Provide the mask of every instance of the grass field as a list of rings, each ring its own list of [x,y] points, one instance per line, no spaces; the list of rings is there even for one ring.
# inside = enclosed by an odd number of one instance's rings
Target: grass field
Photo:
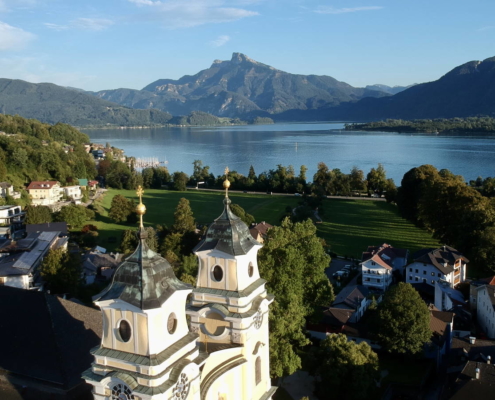
[[[396,247],[409,249],[411,253],[423,247],[432,247],[439,244],[427,232],[416,227],[399,216],[395,206],[382,202],[359,200],[346,200],[326,199],[324,205],[323,223],[318,225],[318,234],[327,241],[336,254],[360,258],[362,252],[369,245],[377,245],[387,242]],[[143,201],[148,209],[144,219],[146,227],[160,224],[169,226],[173,225],[173,213],[181,197],[189,199],[197,223],[208,224],[220,215],[223,209],[223,193],[190,190],[186,192],[169,191],[149,189],[145,191]],[[287,207],[295,207],[301,199],[291,196],[261,195],[230,193],[231,202],[238,204],[255,217],[257,222],[265,221],[273,225],[278,224]],[[106,215],[94,223],[99,227],[100,245],[114,251],[118,244],[122,230],[136,228],[137,225],[115,224]],[[103,200],[103,206],[108,214],[112,198],[118,193],[138,201],[134,191],[116,190],[109,190]],[[109,237],[117,237],[117,243],[108,243]]]

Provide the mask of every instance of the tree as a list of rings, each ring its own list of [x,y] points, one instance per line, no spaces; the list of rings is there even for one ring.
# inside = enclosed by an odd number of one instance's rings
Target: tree
[[[62,249],[51,249],[44,259],[40,268],[40,272],[43,279],[53,293],[64,293],[68,292],[76,296],[79,287],[82,283],[82,271],[81,262],[79,254],[72,254]]]
[[[118,189],[133,189],[131,182],[131,176],[132,174],[127,164],[117,160],[118,161],[112,161],[106,173],[106,184],[111,187]]]
[[[270,360],[272,376],[277,377],[291,374],[301,366],[301,361],[296,352],[296,348],[308,344],[308,340],[304,334],[305,318],[314,316],[318,306],[329,306],[333,300],[333,290],[324,272],[330,261],[324,250],[321,242],[316,235],[316,228],[312,222],[292,223],[289,219],[285,219],[280,226],[271,228],[268,232],[264,247],[260,250],[258,259],[261,276],[268,280],[268,291],[276,296],[270,314]]]
[[[428,308],[416,290],[409,284],[401,282],[397,285],[393,285],[385,294],[383,300],[379,305],[371,323],[371,330],[385,350],[392,353],[413,354],[420,353],[423,349],[424,344],[430,341],[432,333],[429,327],[430,316]]]
[[[386,185],[386,172],[382,164],[379,163],[377,168],[372,168],[367,175],[367,182],[368,190],[370,191],[376,192],[381,195]]]
[[[46,206],[38,206],[28,205],[24,210],[26,213],[25,224],[39,224],[52,222],[52,214],[50,208]]]
[[[134,203],[122,195],[118,194],[113,197],[109,213],[109,217],[116,222],[125,222],[134,210]]]
[[[394,202],[396,201],[397,193],[397,188],[393,179],[389,178],[388,180],[387,178],[386,184],[384,188],[386,192],[385,193],[385,197],[387,202],[389,203]]]
[[[72,228],[82,227],[89,218],[88,215],[86,208],[84,206],[71,204],[67,206],[62,207],[60,211],[55,214],[55,220],[59,222],[65,222]],[[93,214],[94,217],[94,211]]]
[[[317,358],[313,361],[316,371],[320,378],[317,388],[317,392],[323,394],[333,393],[336,398],[350,400],[358,400],[371,398],[370,393],[376,387],[375,380],[379,378],[379,361],[377,355],[365,341],[359,344],[348,340],[344,334],[333,334],[328,336],[320,343],[320,347],[316,352]]]
[[[188,175],[183,172],[174,172],[173,177],[173,186],[174,190],[181,191],[185,191],[188,180]]]
[[[231,211],[243,221],[248,227],[253,223],[255,222],[255,218],[250,214],[246,213],[244,209],[240,206],[236,204],[232,203],[230,206]]]
[[[351,170],[350,175],[350,186],[351,190],[360,191],[365,191],[367,188],[366,180],[364,178],[364,172],[356,167],[355,165]]]
[[[181,198],[175,210],[174,215],[174,223],[172,226],[172,231],[182,234],[182,235],[188,232],[195,232],[196,226],[192,210],[190,206],[189,200],[185,198]]]

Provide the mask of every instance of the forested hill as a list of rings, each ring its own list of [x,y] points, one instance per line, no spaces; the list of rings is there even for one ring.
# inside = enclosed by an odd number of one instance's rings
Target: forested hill
[[[389,95],[382,91],[357,88],[328,76],[306,75],[291,74],[254,60],[241,53],[233,53],[231,60],[221,61],[216,59],[210,67],[191,76],[187,75],[177,80],[167,79],[160,79],[148,85],[142,90],[118,89],[93,93],[98,97],[131,107],[153,107],[167,111],[174,115],[184,115],[194,111],[202,111],[219,116],[238,117],[254,112],[276,114],[290,109],[305,110],[336,106],[343,102],[355,101],[368,96],[377,97]]]
[[[56,180],[64,184],[74,179],[85,178],[94,179],[96,172],[93,157],[86,152],[82,144],[89,143],[89,137],[71,126],[59,123],[55,125],[44,124],[36,120],[26,119],[19,116],[0,115],[0,144],[0,182],[7,181],[17,189],[33,180]],[[65,152],[65,146],[70,146],[72,151]]]
[[[455,68],[436,81],[416,85],[395,95],[378,99],[369,98],[363,99],[353,104],[349,104],[329,110],[326,115],[327,119],[338,118],[356,120],[367,120],[393,118],[398,119],[421,119],[466,117],[482,115],[495,116],[495,56],[482,61],[471,61]]]
[[[34,118],[47,123],[54,124],[60,122],[77,126],[104,125],[110,124],[115,125],[129,126],[165,124],[173,117],[168,113],[153,109],[132,109],[100,99],[82,91],[62,87],[48,83],[34,84],[20,80],[0,79],[0,113],[7,114],[17,114],[26,118]]]

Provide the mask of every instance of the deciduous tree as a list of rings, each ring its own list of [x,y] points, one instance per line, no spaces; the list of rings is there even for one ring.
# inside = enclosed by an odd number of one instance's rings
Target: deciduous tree
[[[122,195],[118,194],[113,197],[109,213],[109,217],[116,222],[125,222],[128,218],[133,211],[134,213],[134,203]]]

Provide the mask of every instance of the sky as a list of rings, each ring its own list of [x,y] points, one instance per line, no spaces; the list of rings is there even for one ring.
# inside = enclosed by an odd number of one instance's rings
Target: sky
[[[234,52],[240,52],[255,60],[290,73],[328,75],[357,87],[373,84],[406,85],[436,80],[453,68],[466,62],[495,56],[495,0],[337,0],[333,1],[313,0],[0,0],[0,78],[22,79],[31,82],[47,82],[94,91],[121,88],[140,89],[159,78],[177,79],[184,75],[192,75],[210,66],[215,59],[229,60]]]

